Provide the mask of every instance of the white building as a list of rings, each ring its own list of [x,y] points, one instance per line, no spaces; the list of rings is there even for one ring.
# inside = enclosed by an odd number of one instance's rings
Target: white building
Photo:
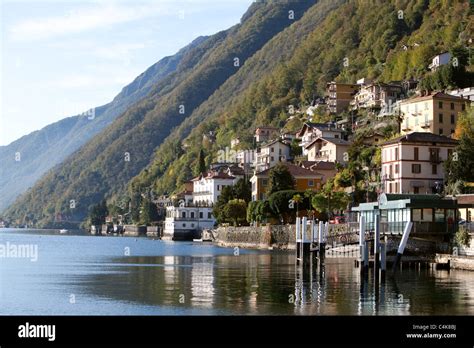
[[[425,132],[413,132],[385,142],[381,144],[382,148],[382,176],[383,189],[385,193],[436,193],[440,191],[445,180],[445,176],[443,162],[452,154],[458,141],[447,137]]]
[[[451,58],[451,54],[449,52],[445,52],[435,56],[432,59],[432,63],[427,67],[431,70],[434,71],[440,66],[448,64]]]
[[[474,87],[466,87],[468,88],[463,88],[449,91],[445,92],[448,94],[457,97],[465,98],[471,101],[471,106],[473,102],[474,104]]]
[[[261,172],[274,166],[279,162],[287,162],[290,158],[290,146],[288,143],[281,140],[276,140],[262,146],[258,149],[256,154],[254,167],[257,172]]]
[[[343,139],[337,138],[333,138],[319,137],[314,140],[309,144],[307,145],[305,149],[308,155],[308,161],[325,161],[342,163],[346,163],[348,159],[347,152],[350,146],[350,142]]]
[[[318,123],[306,122],[301,129],[296,135],[297,139],[301,139],[299,146],[301,146],[303,155],[307,155],[308,153],[306,147],[312,142],[316,139],[320,137],[341,139],[343,130],[336,128],[335,124],[329,123],[326,124],[322,123]]]
[[[214,227],[216,221],[212,213],[214,202],[215,204],[224,187],[233,185],[238,179],[230,175],[225,171],[210,171],[210,172],[202,174],[192,180],[193,184],[193,190],[192,195],[193,199],[191,203],[182,200],[166,207],[166,215],[163,239],[184,240],[198,238],[203,229],[209,229]]]

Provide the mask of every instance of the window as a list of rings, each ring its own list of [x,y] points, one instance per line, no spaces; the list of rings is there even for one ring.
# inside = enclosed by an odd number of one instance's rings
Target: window
[[[439,167],[435,164],[433,164],[432,167],[432,174],[437,174],[437,167]]]
[[[443,115],[441,112],[439,115],[439,123],[443,123]]]
[[[390,165],[389,168],[389,176],[392,177],[393,177],[392,165]]]
[[[451,110],[454,110],[454,103],[452,102],[451,101],[450,106]]]
[[[194,229],[195,225],[194,222],[193,224],[192,222],[191,227],[193,227]]]
[[[419,149],[418,147],[414,147],[414,159],[416,162],[419,158]]]
[[[398,182],[397,182],[393,185],[395,185],[395,189],[394,193],[398,193]]]
[[[443,129],[441,128],[439,128],[439,135],[443,135]]]
[[[447,151],[448,155],[448,158],[452,156],[453,152],[453,150],[452,149],[448,149]]]
[[[335,138],[339,138],[339,135],[337,134],[336,133]]]
[[[399,149],[397,148],[395,148],[395,160],[399,160]]]
[[[389,183],[389,185],[388,189],[389,193],[392,193],[392,183]]]
[[[195,213],[193,212],[191,212],[190,215],[191,218],[195,218]]]
[[[438,106],[441,110],[443,107],[443,102],[441,101],[438,102]]]
[[[419,192],[419,187],[414,187],[413,189],[413,193],[418,194]]]
[[[270,159],[273,163],[274,160],[274,157],[272,155]]]
[[[412,173],[420,173],[421,171],[421,165],[419,164],[412,164]]]
[[[455,132],[455,130],[453,129],[451,129],[451,134],[454,134]]]
[[[263,186],[267,186],[268,184],[268,179],[262,179],[262,184]]]
[[[395,167],[395,174],[398,174],[399,172],[399,164],[396,164]]]
[[[183,223],[182,226],[185,227],[186,227],[186,223]]]
[[[271,148],[271,152],[273,153],[274,152],[274,148],[272,146]]]
[[[314,180],[308,180],[308,187],[313,187],[314,185]]]
[[[455,124],[455,115],[453,114],[451,114],[451,124]]]
[[[220,185],[217,185],[217,191],[220,191]]]
[[[462,104],[462,111],[465,111],[465,104]]]
[[[182,212],[181,216],[182,218],[186,218],[186,212]]]
[[[203,212],[199,212],[199,218],[202,219],[203,217]]]

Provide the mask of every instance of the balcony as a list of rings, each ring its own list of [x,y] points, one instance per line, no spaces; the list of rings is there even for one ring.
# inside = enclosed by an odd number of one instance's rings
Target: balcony
[[[425,122],[421,124],[420,127],[424,129],[428,129],[431,128],[431,122]]]
[[[413,129],[408,125],[406,124],[401,126],[402,131],[410,131]]]

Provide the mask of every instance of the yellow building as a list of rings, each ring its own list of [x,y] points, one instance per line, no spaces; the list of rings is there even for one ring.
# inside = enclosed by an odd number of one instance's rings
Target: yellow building
[[[430,95],[417,97],[405,100],[400,103],[400,111],[403,118],[401,125],[401,135],[414,132],[428,132],[439,135],[449,136],[454,133],[459,112],[464,111],[469,100],[467,99],[450,95],[440,92]]]
[[[281,163],[287,167],[295,180],[295,190],[300,191],[312,190],[317,191],[321,189],[321,183],[323,178],[323,174],[306,169],[290,163]],[[270,168],[254,175],[250,180],[252,185],[252,201],[260,200],[264,200],[268,198],[266,192],[268,185]]]

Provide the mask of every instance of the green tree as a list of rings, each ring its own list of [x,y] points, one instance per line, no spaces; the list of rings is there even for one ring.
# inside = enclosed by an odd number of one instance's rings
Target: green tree
[[[247,203],[242,199],[231,199],[225,206],[223,210],[224,215],[229,219],[233,221],[235,227],[236,226],[241,222],[243,222],[246,220],[247,210]]]
[[[153,222],[155,222],[159,219],[157,207],[149,198],[144,198],[141,203],[140,210],[139,223],[145,225],[149,225]]]
[[[233,187],[234,195],[235,198],[241,199],[248,203],[249,202],[251,201],[251,184],[249,180],[245,177],[240,179],[239,179]]]
[[[195,167],[194,174],[196,176],[202,173],[206,172],[205,154],[203,149],[201,148],[199,152],[199,155],[198,160]]]
[[[291,173],[286,165],[279,163],[270,170],[269,175],[269,181],[267,191],[269,196],[274,193],[279,191],[288,190],[293,190],[295,187],[295,180]]]
[[[336,210],[342,210],[346,209],[348,204],[350,201],[350,196],[343,191],[334,191],[333,183],[328,181],[323,187],[322,191],[314,195],[311,202],[314,209],[319,212],[326,213],[329,217]]]
[[[222,223],[227,222],[227,217],[225,213],[225,207],[229,201],[235,199],[233,187],[229,186],[224,186],[222,189],[221,193],[218,198],[216,203],[214,205],[213,210],[213,214],[215,217],[217,221],[217,223]]]
[[[91,225],[100,225],[104,223],[105,223],[105,218],[106,218],[108,214],[108,210],[107,205],[105,199],[99,203],[95,205],[92,206],[89,213],[89,220]]]

